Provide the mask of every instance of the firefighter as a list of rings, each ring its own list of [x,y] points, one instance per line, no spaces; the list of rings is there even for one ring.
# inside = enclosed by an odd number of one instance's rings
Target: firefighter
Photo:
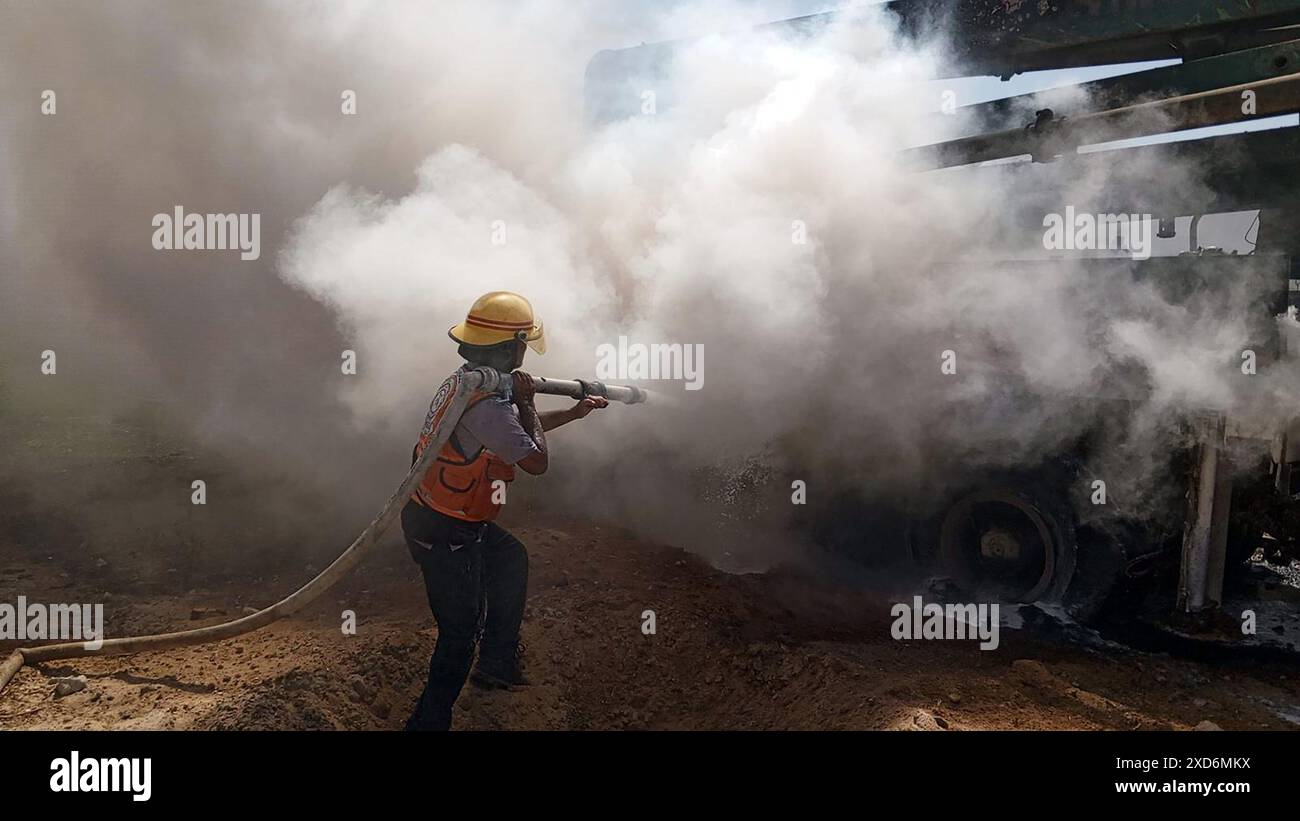
[[[448,331],[466,364],[446,380],[436,394],[412,458],[418,458],[431,436],[433,423],[454,394],[459,374],[470,368],[489,367],[511,376],[505,393],[475,395],[402,513],[402,527],[410,554],[422,570],[429,606],[439,629],[425,688],[405,728],[409,730],[449,730],[454,704],[468,677],[478,648],[471,680],[482,687],[509,689],[527,685],[519,639],[527,586],[528,554],[522,543],[494,521],[517,468],[537,476],[547,471],[549,456],[546,432],[608,405],[603,397],[587,397],[566,410],[537,412],[531,377],[520,370],[527,348],[545,353],[544,328],[523,296],[499,290],[476,299],[464,321]]]

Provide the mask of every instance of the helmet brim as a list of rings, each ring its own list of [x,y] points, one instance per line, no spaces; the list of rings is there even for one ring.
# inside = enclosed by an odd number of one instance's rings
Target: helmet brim
[[[462,322],[449,329],[448,336],[456,342],[477,347],[484,347],[496,345],[519,338],[516,332],[478,327]],[[539,319],[523,337],[523,341],[533,350],[540,355],[545,354],[547,347],[542,323]]]
[[[540,355],[545,355],[547,348],[543,325],[540,319],[537,319],[532,329],[524,340],[528,347]]]

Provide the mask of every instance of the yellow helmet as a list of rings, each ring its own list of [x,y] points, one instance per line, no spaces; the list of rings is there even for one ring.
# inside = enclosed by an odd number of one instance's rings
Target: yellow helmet
[[[475,346],[489,346],[515,339],[523,341],[538,354],[544,354],[546,349],[542,322],[534,316],[531,304],[523,296],[507,291],[495,291],[483,295],[474,302],[467,315],[465,321],[449,329],[448,334],[455,342]]]

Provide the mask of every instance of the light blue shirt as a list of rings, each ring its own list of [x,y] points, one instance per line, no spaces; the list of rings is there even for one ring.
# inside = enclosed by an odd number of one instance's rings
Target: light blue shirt
[[[453,441],[467,459],[473,459],[483,447],[489,450],[506,463],[512,465],[531,454],[541,452],[522,426],[517,409],[512,401],[512,386],[507,382],[505,395],[499,394],[478,401],[463,414],[453,433]]]

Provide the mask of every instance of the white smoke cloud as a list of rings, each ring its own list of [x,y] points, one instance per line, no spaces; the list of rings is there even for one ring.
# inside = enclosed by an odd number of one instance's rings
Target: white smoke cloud
[[[112,319],[110,337],[130,345],[87,344],[87,356],[127,358],[133,374],[196,413],[203,431],[329,486],[331,497],[369,508],[397,480],[432,389],[458,361],[446,332],[481,292],[505,288],[526,294],[545,321],[551,350],[524,367],[554,377],[593,376],[597,347],[625,335],[635,340],[705,345],[706,390],[656,385],[669,401],[613,410],[554,435],[559,477],[537,483],[548,494],[704,549],[712,503],[688,483],[691,470],[766,453],[788,468],[826,467],[835,481],[867,489],[908,489],[933,454],[957,452],[980,464],[1021,465],[1088,429],[1095,419],[1080,401],[1118,383],[1134,393],[1136,420],[1204,406],[1272,408],[1295,393],[1246,397],[1232,365],[1248,335],[1241,312],[1208,299],[1187,307],[1122,275],[1089,279],[1077,260],[1062,260],[1046,274],[987,261],[1036,243],[1042,213],[1093,201],[1113,183],[1157,171],[1129,164],[916,173],[898,160],[898,150],[933,139],[933,101],[917,80],[934,75],[941,48],[901,42],[880,10],[866,5],[818,37],[797,41],[746,27],[781,15],[750,4],[679,2],[662,14],[621,4],[530,2],[223,5],[222,11],[122,4],[113,22],[91,9],[72,22],[28,9],[9,33],[6,94],[26,100],[39,76],[72,91],[48,138],[28,128],[12,144],[16,189],[42,206],[18,215],[14,236],[34,228],[12,288],[30,300],[50,270],[93,295],[79,314]],[[670,74],[654,89],[658,113],[601,126],[584,126],[583,73],[597,49],[687,35]],[[242,268],[190,257],[186,275],[147,247],[149,215],[179,202],[194,211],[240,208],[264,213],[263,263]],[[1164,444],[1154,438],[1121,460],[1133,478],[1157,473]],[[43,67],[42,37],[75,46],[79,65]],[[78,156],[90,165],[107,157],[114,170],[51,186]],[[1159,167],[1161,186],[1198,187],[1197,168]],[[358,350],[358,376],[334,379],[340,348]],[[940,353],[957,352],[961,378],[939,375]],[[357,91],[358,115],[339,116],[340,90]]]

